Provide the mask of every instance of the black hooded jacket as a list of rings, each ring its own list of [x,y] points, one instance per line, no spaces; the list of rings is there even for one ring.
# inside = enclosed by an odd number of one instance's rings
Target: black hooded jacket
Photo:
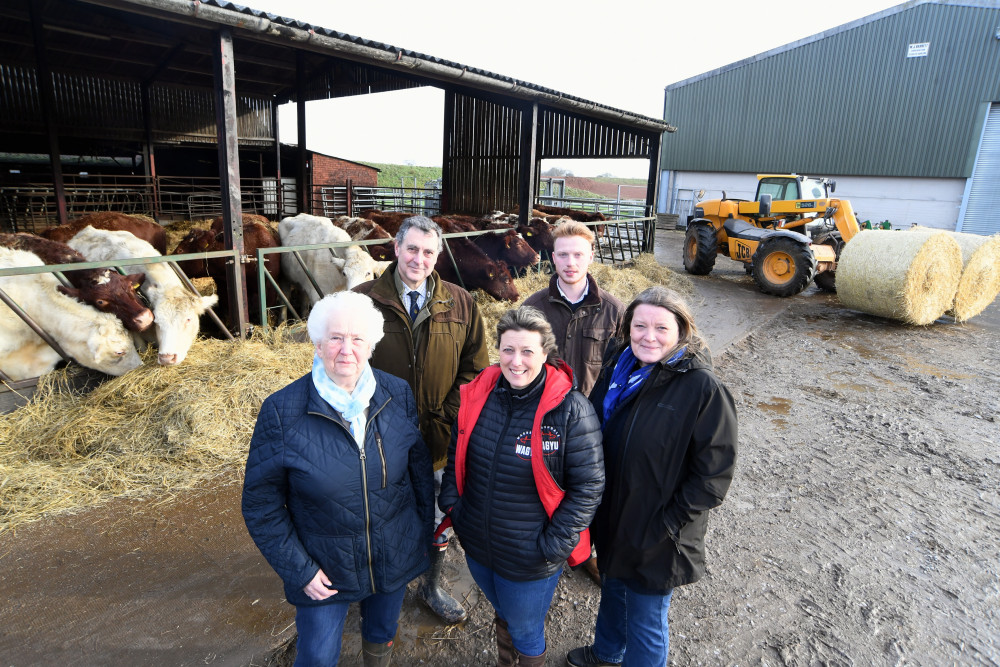
[[[660,361],[637,393],[621,405],[605,420],[603,403],[620,350],[611,345],[609,360],[590,398],[602,422],[607,487],[591,528],[597,551],[599,569],[608,576],[621,579],[641,592],[665,593],[674,587],[698,581],[705,572],[705,544],[708,510],[721,504],[732,479],[737,452],[737,418],[731,394],[713,373],[710,359],[688,355],[671,368]]]

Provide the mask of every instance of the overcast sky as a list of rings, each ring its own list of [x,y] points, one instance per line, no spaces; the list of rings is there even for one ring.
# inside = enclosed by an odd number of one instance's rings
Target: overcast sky
[[[662,118],[664,89],[667,85],[878,12],[900,3],[881,0],[841,0],[837,2],[807,3],[797,0],[744,1],[598,0],[553,1],[503,0],[492,2],[450,0],[351,2],[328,0],[248,0],[239,3],[290,18],[494,72],[651,117]],[[437,166],[441,163],[443,96],[439,89],[430,88],[307,103],[308,147],[317,151],[352,160]],[[583,177],[608,172],[619,176],[646,177],[647,161],[544,160],[542,169],[557,165]],[[287,104],[280,112],[280,132],[284,142],[296,142],[295,106]],[[800,102],[806,107],[820,100],[803,98]]]

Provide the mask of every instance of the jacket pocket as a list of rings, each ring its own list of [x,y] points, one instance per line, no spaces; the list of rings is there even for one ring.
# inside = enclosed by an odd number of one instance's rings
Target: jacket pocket
[[[358,536],[349,535],[339,536],[313,535],[303,541],[307,551],[318,563],[332,583],[332,587],[343,592],[358,592],[361,588],[359,571],[367,563],[367,555],[363,539]]]
[[[403,579],[410,571],[418,565],[428,548],[425,526],[412,507],[394,513],[390,519],[382,523],[377,532],[377,543],[375,547],[375,559],[376,585],[381,592],[391,591],[406,583]]]
[[[604,327],[592,327],[590,328],[584,328],[582,333],[587,347],[586,351],[585,360],[590,364],[595,364],[599,367],[602,362],[604,350],[608,341],[613,334],[613,331]]]

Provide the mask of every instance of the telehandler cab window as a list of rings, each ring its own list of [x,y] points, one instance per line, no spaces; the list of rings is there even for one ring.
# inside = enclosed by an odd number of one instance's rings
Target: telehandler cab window
[[[770,194],[773,200],[792,200],[799,199],[798,192],[797,181],[793,179],[760,179],[756,200],[760,201],[761,195],[766,194]]]

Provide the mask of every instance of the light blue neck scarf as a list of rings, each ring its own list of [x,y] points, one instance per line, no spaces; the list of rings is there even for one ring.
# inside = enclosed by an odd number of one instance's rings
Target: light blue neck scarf
[[[376,387],[376,381],[370,364],[366,363],[352,393],[348,392],[336,384],[327,374],[320,358],[314,354],[312,373],[313,383],[320,396],[335,410],[340,413],[348,423],[359,449],[363,450],[366,421],[365,411],[368,407]]]

